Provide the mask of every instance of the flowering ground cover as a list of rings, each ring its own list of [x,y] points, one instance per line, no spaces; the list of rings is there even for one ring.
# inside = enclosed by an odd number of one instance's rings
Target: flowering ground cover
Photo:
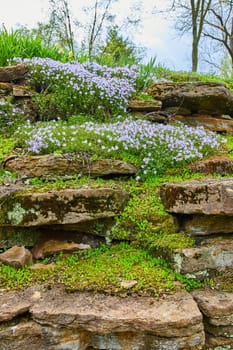
[[[25,125],[18,128],[15,135],[20,141],[20,145],[28,151],[34,154],[39,154],[55,152],[65,152],[92,151],[95,157],[114,158],[121,158],[127,160],[131,160],[142,168],[137,178],[144,178],[148,175],[160,174],[169,168],[183,165],[194,160],[202,158],[212,154],[221,147],[221,142],[219,137],[214,133],[205,130],[201,127],[195,128],[186,126],[182,124],[170,125],[153,124],[147,121],[135,119],[130,116],[128,118],[118,117],[113,122],[97,123],[93,121],[87,121],[82,123],[78,123],[78,118],[71,119],[67,122],[61,121],[55,121],[44,123],[31,124],[30,121]]]
[[[112,67],[102,66],[94,62],[86,62],[82,64],[78,62],[63,63],[52,59],[36,58],[31,59],[17,59],[17,61],[27,63],[31,68],[31,76],[30,80],[33,87],[39,93],[34,96],[34,101],[37,105],[40,114],[40,118],[44,120],[52,119],[57,117],[66,118],[76,114],[84,113],[94,115],[97,119],[114,115],[125,112],[128,100],[135,91],[136,81],[138,70],[138,66],[127,67]]]

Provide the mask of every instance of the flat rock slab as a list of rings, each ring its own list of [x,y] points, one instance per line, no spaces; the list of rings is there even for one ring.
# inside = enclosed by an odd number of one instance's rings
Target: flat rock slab
[[[229,114],[231,117],[233,114],[233,94],[226,88],[224,84],[216,83],[192,82],[182,82],[180,83],[166,82],[152,84],[146,91],[154,98],[162,101],[162,108],[173,107],[185,108],[191,111],[191,113],[197,113],[203,112],[214,115],[219,114]]]
[[[215,290],[208,289],[206,290],[196,290],[192,292],[192,294],[204,316],[205,331],[209,334],[208,341],[209,346],[216,346],[233,345],[233,293],[219,291]],[[231,347],[226,347],[226,349],[231,349]]]
[[[18,226],[29,227],[47,225],[74,225],[78,223],[82,223],[105,218],[110,218],[119,214],[128,201],[128,193],[122,190],[107,188],[89,188],[69,189],[59,190],[53,190],[46,192],[26,192],[22,191],[10,193],[1,199],[0,226]]]
[[[233,216],[233,178],[229,179],[218,179],[196,180],[177,183],[165,183],[161,188],[160,194],[164,205],[167,211],[171,213],[184,214],[194,214],[217,215]]]
[[[157,100],[152,101],[138,100],[130,100],[128,104],[128,109],[133,112],[150,112],[157,111],[161,110],[162,104],[162,102]]]
[[[55,286],[49,290],[43,287],[33,287],[19,293],[0,296],[0,320],[8,322],[4,328],[4,323],[0,327],[0,346],[8,341],[9,348],[16,349],[17,333],[22,342],[22,328],[25,327],[25,349],[29,349],[26,343],[29,336],[26,330],[31,329],[31,348],[36,349],[35,345],[42,341],[41,349],[73,349],[84,350],[89,346],[98,349],[107,350],[111,349],[126,350],[138,349],[143,350],[155,350],[202,349],[204,344],[204,337],[202,316],[191,295],[186,292],[181,292],[159,299],[151,297],[128,297],[124,298],[99,294],[83,293],[76,293],[68,294],[62,289]],[[13,322],[15,316],[21,313],[27,313],[27,321],[18,319],[9,328],[9,321]],[[15,331],[9,335],[13,325]],[[34,330],[39,336],[35,338]]]
[[[197,237],[210,235],[217,234],[229,234],[233,233],[233,216],[208,215],[202,215],[197,214],[193,215],[185,215],[177,219],[179,220],[180,226],[180,230],[181,230],[193,236]]]
[[[209,130],[212,131],[220,133],[227,133],[232,134],[233,132],[233,120],[230,120],[218,117],[213,117],[206,115],[196,115],[186,116],[176,115],[172,117],[173,122],[174,120],[179,121],[187,125],[195,127],[199,126],[203,126],[204,128]]]
[[[139,169],[132,164],[120,160],[106,159],[91,161],[86,160],[88,159],[80,159],[75,155],[67,157],[65,155],[57,154],[47,154],[49,155],[33,156],[26,156],[22,157],[14,156],[9,156],[5,161],[5,168],[10,171],[18,174],[22,176],[33,177],[46,177],[74,175],[85,175],[93,177],[120,176],[125,175],[133,175],[137,173]]]
[[[233,270],[233,244],[232,237],[230,238],[218,237],[205,240],[201,246],[187,249],[178,249],[172,254],[173,258],[173,263],[176,271],[186,275],[191,278],[198,279],[202,279],[206,277],[215,275],[226,270]]]
[[[26,64],[18,64],[17,65],[2,67],[0,67],[0,82],[10,82],[13,80],[20,80],[25,78],[29,70]]]
[[[205,160],[201,160],[196,162],[190,166],[191,170],[195,172],[199,172],[205,174],[214,174],[214,173],[223,175],[232,174],[233,174],[233,159],[224,155],[219,155],[212,158]]]

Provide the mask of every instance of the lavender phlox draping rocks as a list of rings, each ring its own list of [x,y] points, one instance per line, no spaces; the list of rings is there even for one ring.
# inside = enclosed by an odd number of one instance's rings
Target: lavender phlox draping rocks
[[[53,94],[58,96],[56,100],[57,109],[69,113],[69,116],[78,113],[84,113],[93,114],[97,116],[106,114],[115,115],[126,111],[127,104],[129,99],[135,91],[136,81],[138,70],[138,66],[126,67],[113,67],[102,66],[94,62],[86,62],[82,64],[78,62],[74,62],[64,63],[47,58],[33,58],[31,59],[18,59],[18,61],[26,63],[31,67],[31,80],[36,87],[39,83],[39,87],[40,93]]]
[[[153,124],[144,120],[136,120],[132,117],[124,118],[119,118],[119,120],[109,123],[86,122],[82,124],[70,125],[62,121],[58,127],[58,122],[51,122],[44,125],[39,124],[35,125],[28,123],[26,126],[19,128],[15,136],[20,135],[24,140],[24,146],[28,151],[36,154],[43,153],[53,152],[59,149],[61,151],[78,151],[80,147],[87,150],[95,150],[97,154],[107,157],[120,157],[124,152],[136,157],[140,161],[141,170],[139,175],[143,180],[143,177],[163,172],[167,168],[185,164],[196,159],[200,159],[212,153],[221,147],[221,143],[219,137],[214,133],[206,130],[202,127],[193,128],[182,124],[176,126],[172,125]]]

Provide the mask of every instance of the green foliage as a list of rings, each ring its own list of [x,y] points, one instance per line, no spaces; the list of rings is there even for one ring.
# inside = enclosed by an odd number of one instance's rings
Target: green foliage
[[[34,36],[27,32],[22,29],[7,31],[4,25],[0,30],[0,53],[1,51],[0,60],[0,66],[4,66],[8,65],[10,60],[12,60],[17,57],[25,58],[38,57],[49,57],[55,59],[63,59],[63,55],[59,53],[55,46],[47,46],[43,44],[42,39],[38,36]]]
[[[0,136],[0,164],[4,159],[4,157],[10,154],[14,148],[15,144],[15,139],[13,138],[7,138]]]
[[[147,64],[141,64],[139,74],[136,81],[136,90],[139,91],[143,90],[146,87],[151,83],[153,82],[153,78],[157,77],[156,76],[155,74],[156,62],[156,57],[152,57]]]
[[[133,43],[129,39],[125,39],[119,34],[119,30],[118,26],[114,26],[109,31],[105,45],[100,47],[100,52],[96,59],[97,63],[104,64],[110,66],[122,66],[135,64],[139,62],[141,58],[140,54]]]
[[[23,115],[19,108],[16,107],[15,108],[13,104],[6,100],[0,100],[0,135],[10,135],[17,129],[19,125],[23,123],[24,120]]]
[[[147,93],[145,92],[140,92],[136,94],[135,97],[136,99],[144,101],[154,101],[154,98]]]

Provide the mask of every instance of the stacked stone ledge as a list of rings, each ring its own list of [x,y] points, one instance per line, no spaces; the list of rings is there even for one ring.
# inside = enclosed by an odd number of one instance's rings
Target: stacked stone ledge
[[[80,350],[92,349],[147,350],[233,349],[232,310],[232,294],[209,290],[195,291],[191,294],[184,292],[165,297],[161,300],[154,298],[122,298],[82,293],[69,295],[58,289],[47,290],[46,286],[36,286],[18,293],[6,293],[0,290],[0,349],[42,349],[55,350],[68,348]],[[232,229],[233,225],[233,179],[223,180],[190,181],[186,183],[166,184],[161,188],[161,196],[168,212],[178,219],[181,230],[195,237],[199,244],[195,248],[176,251],[173,256],[174,268],[190,277],[201,278],[232,269],[233,263]],[[121,190],[107,189],[52,191],[45,193],[25,194],[20,188],[4,187],[0,189],[1,212],[0,217],[0,242],[4,242],[18,230],[30,228],[37,239],[43,226],[54,227],[60,230],[64,226],[71,232],[76,231],[104,235],[113,224],[113,217],[119,214],[128,200],[128,194]],[[189,125],[202,125],[208,129],[219,132],[233,133],[233,95],[221,84],[196,82],[198,83],[160,83],[152,85],[147,91],[155,98],[152,102],[131,101],[128,106],[131,112],[153,121],[166,123],[178,120]],[[67,159],[61,155],[53,155],[20,158],[14,155],[6,159],[4,165],[6,169],[27,177],[42,176],[52,178],[77,173],[94,177],[103,176],[131,176],[139,170],[132,165],[106,160],[91,162],[81,165],[80,159]],[[3,100],[10,95],[14,97],[13,102],[21,107],[23,112],[33,120],[37,114],[31,101],[32,92],[28,88],[28,68],[24,65],[0,68],[0,92]],[[224,161],[208,163],[213,173],[213,166],[223,175],[232,171],[232,160],[226,159]],[[23,247],[16,247],[20,258],[14,263],[17,268],[25,258],[29,263],[32,258]],[[206,164],[200,163],[199,170],[205,172]],[[41,251],[35,249],[34,253],[41,258]]]

